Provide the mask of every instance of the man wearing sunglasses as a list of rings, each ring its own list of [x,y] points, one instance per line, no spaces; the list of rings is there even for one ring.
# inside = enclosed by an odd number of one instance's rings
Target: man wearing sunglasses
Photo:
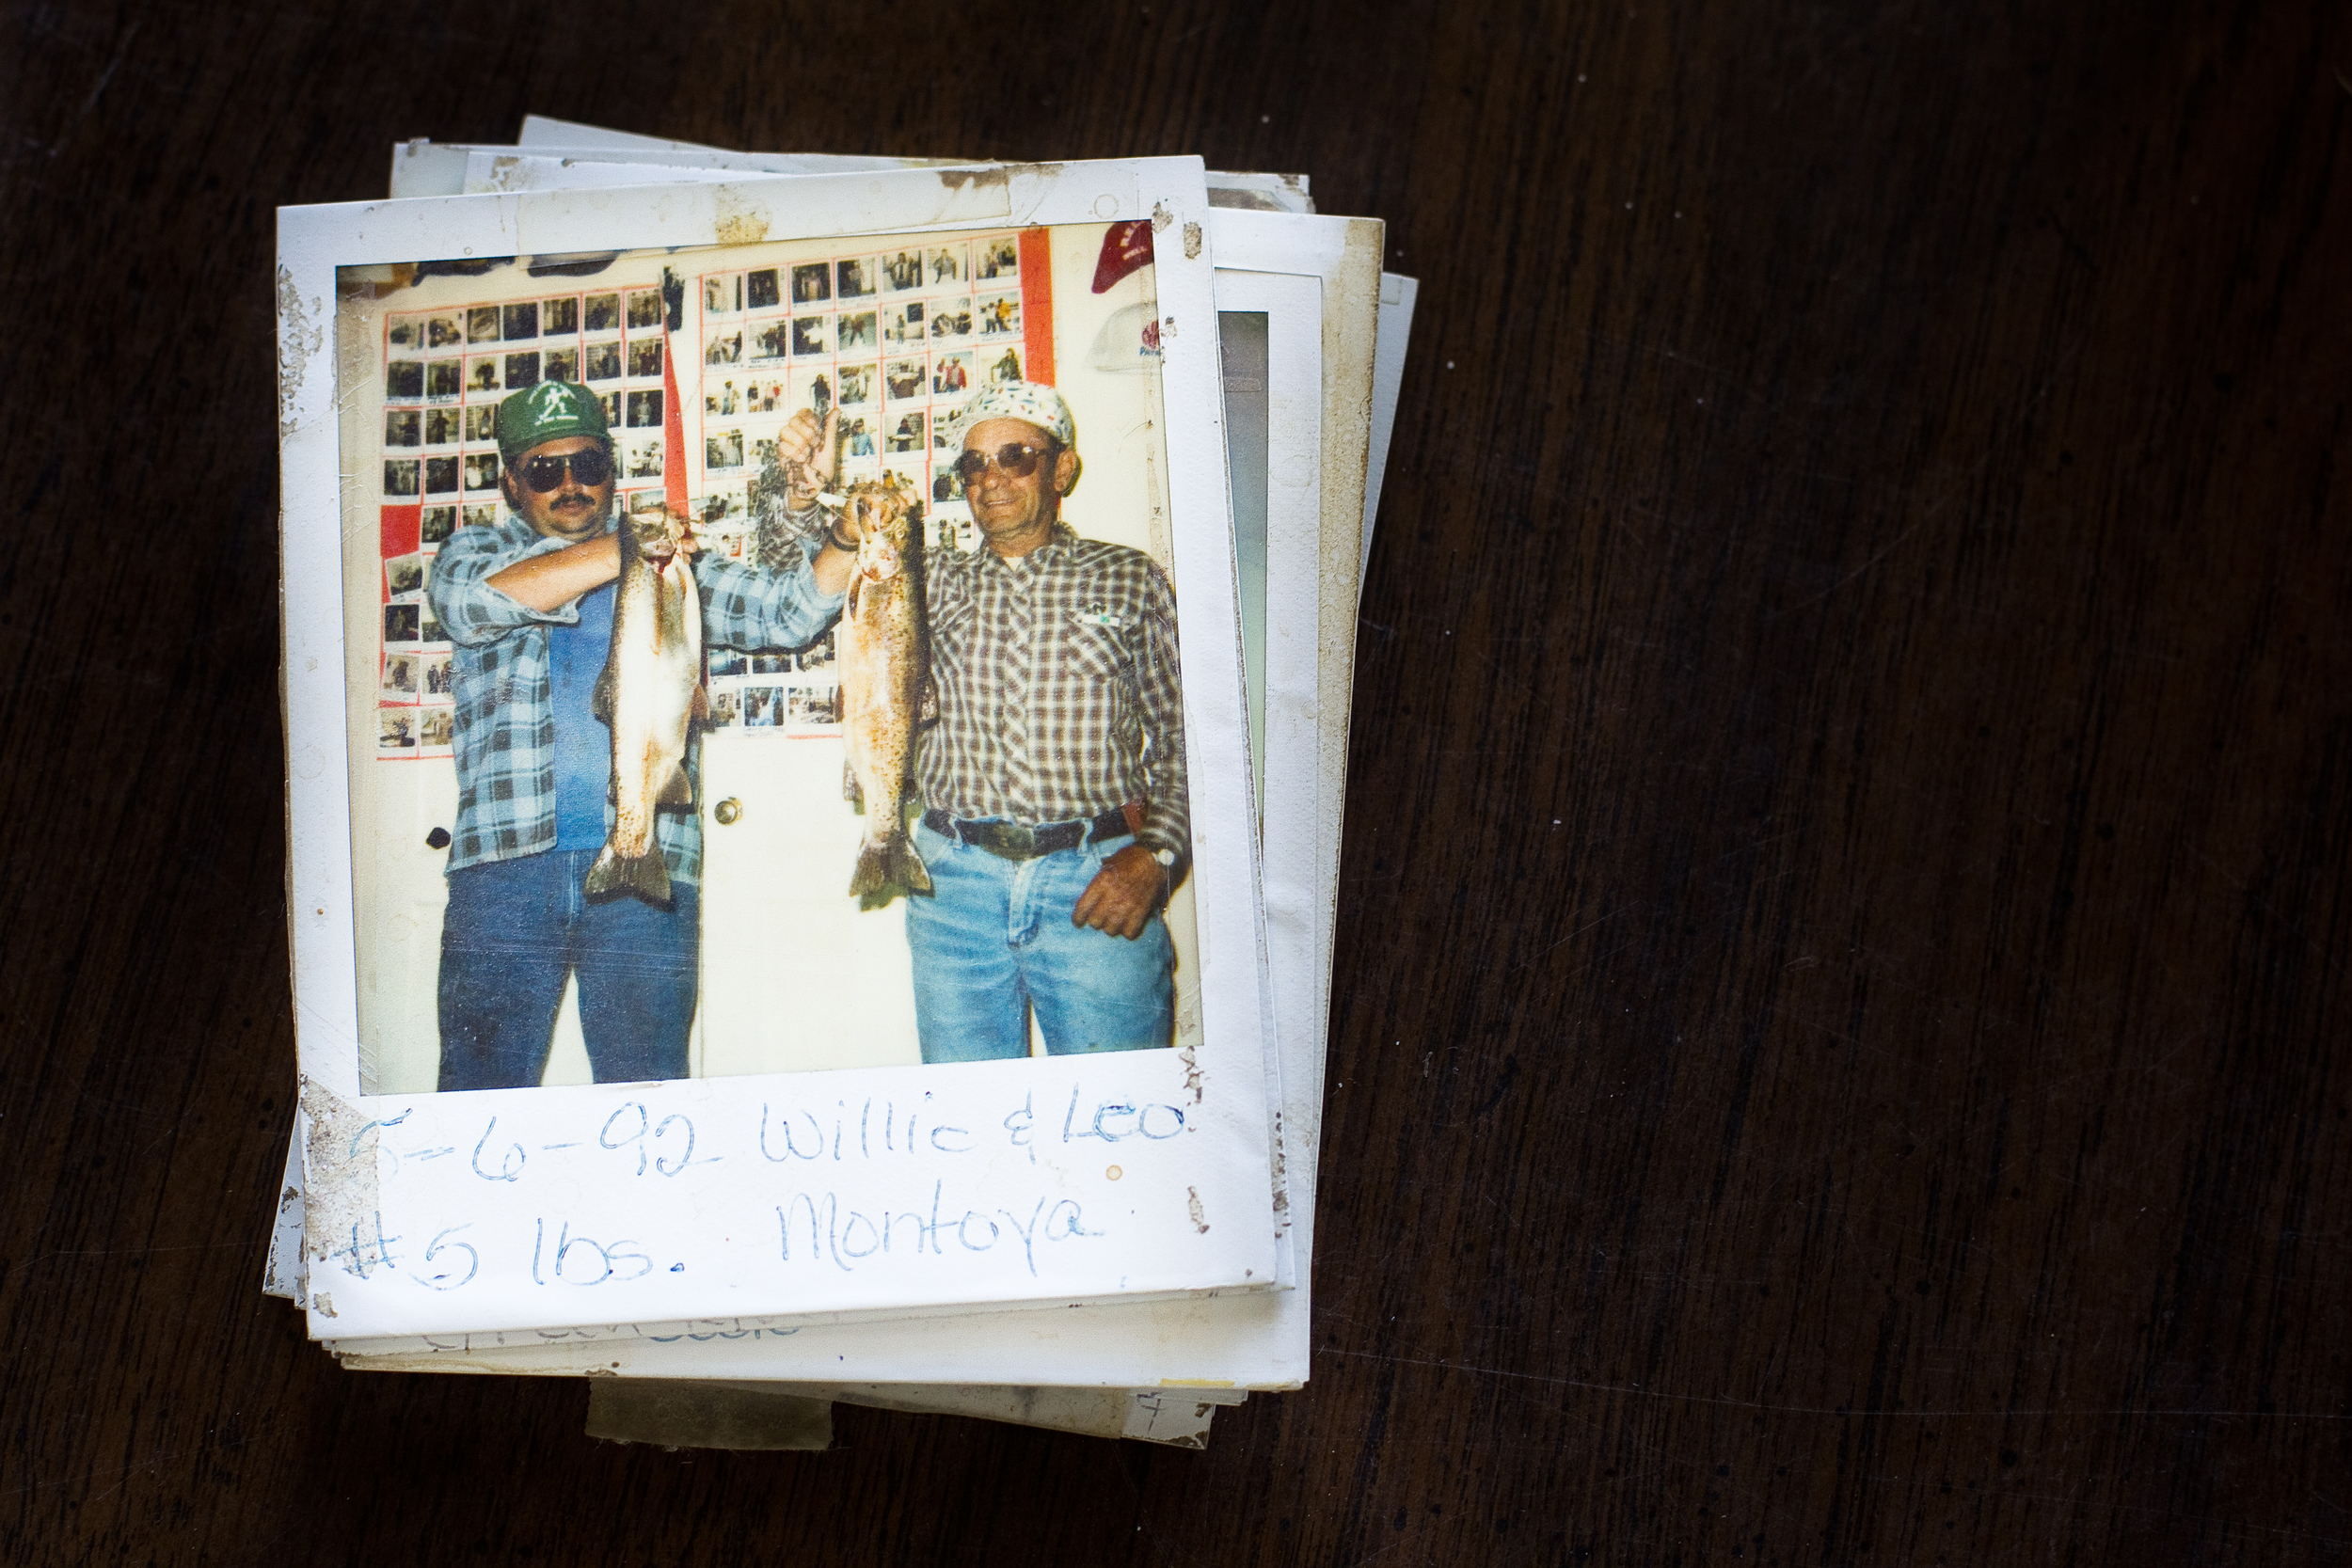
[[[909,899],[906,915],[922,1054],[928,1063],[1025,1056],[1029,1007],[1052,1053],[1167,1047],[1173,1042],[1172,946],[1161,910],[1188,856],[1188,807],[1173,594],[1163,570],[1143,551],[1075,534],[1059,515],[1082,470],[1069,405],[1052,387],[1014,380],[988,388],[963,407],[964,443],[956,467],[985,547],[969,553],[939,546],[926,553],[926,591],[939,722],[921,731],[914,768],[926,809],[914,837],[935,885],[933,896]]]
[[[450,849],[438,997],[441,1090],[537,1085],[550,1050],[553,1023],[567,976],[577,977],[581,1033],[597,1082],[677,1078],[688,1074],[688,1030],[696,1004],[701,827],[695,809],[660,811],[656,829],[675,891],[666,909],[628,895],[590,903],[581,884],[608,832],[612,730],[591,714],[591,691],[607,660],[620,551],[613,526],[614,457],[600,397],[576,383],[545,382],[504,399],[497,416],[504,509],[494,524],[458,528],[434,559],[427,596],[452,644],[458,800]],[[707,643],[753,650],[801,647],[819,635],[838,609],[855,557],[829,545],[781,572],[705,558],[695,565]],[[786,508],[805,516],[817,503],[808,458],[821,440],[814,417],[800,415],[780,442],[794,475]]]

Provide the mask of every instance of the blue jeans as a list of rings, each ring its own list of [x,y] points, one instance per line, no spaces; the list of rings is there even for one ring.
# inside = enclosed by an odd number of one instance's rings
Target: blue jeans
[[[597,1083],[684,1078],[689,1075],[689,1031],[696,1006],[699,927],[698,888],[675,882],[673,907],[665,911],[630,895],[589,903],[581,884],[598,851],[560,849],[464,867],[449,874],[438,986],[441,1091],[538,1085],[544,1073],[566,974],[577,974],[580,1024]]]
[[[1058,1054],[1168,1047],[1173,1042],[1173,947],[1163,917],[1153,914],[1137,939],[1129,940],[1072,924],[1071,911],[1107,857],[1135,841],[1126,835],[1017,863],[916,825],[916,845],[930,872],[935,895],[908,898],[906,916],[921,1053],[927,1064],[1027,1056],[1027,1008],[1033,1007],[1049,1053]]]

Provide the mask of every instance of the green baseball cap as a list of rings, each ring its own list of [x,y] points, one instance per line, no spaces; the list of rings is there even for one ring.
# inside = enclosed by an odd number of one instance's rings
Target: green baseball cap
[[[608,426],[600,396],[577,383],[545,381],[505,398],[499,406],[497,431],[501,458],[509,467],[519,455],[543,443],[572,436],[586,436],[609,441]]]

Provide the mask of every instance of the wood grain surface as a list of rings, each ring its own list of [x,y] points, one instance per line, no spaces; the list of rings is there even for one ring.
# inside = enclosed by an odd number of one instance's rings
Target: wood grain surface
[[[1151,1564],[2300,1563],[2352,1556],[2352,1085],[2345,1069],[2352,836],[2352,14],[2338,5],[1668,2],[1443,6],[150,6],[0,0],[0,1559],[13,1564],[357,1561]],[[1197,150],[1216,167],[1308,170],[1326,211],[1380,216],[1422,301],[1362,617],[1310,1386],[1223,1414],[1202,1455],[849,1409],[829,1455],[671,1454],[590,1443],[575,1383],[342,1373],[257,1287],[291,1106],[276,624],[273,207],[380,196],[394,138],[504,141],[528,110],[739,147],[1044,158]]]

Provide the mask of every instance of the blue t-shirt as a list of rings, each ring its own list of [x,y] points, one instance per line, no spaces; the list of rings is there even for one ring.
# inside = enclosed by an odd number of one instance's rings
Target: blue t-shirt
[[[577,599],[578,624],[549,627],[550,696],[554,721],[557,849],[600,848],[608,839],[607,807],[612,773],[612,731],[592,713],[592,693],[608,659],[612,638],[615,584],[608,584]]]

